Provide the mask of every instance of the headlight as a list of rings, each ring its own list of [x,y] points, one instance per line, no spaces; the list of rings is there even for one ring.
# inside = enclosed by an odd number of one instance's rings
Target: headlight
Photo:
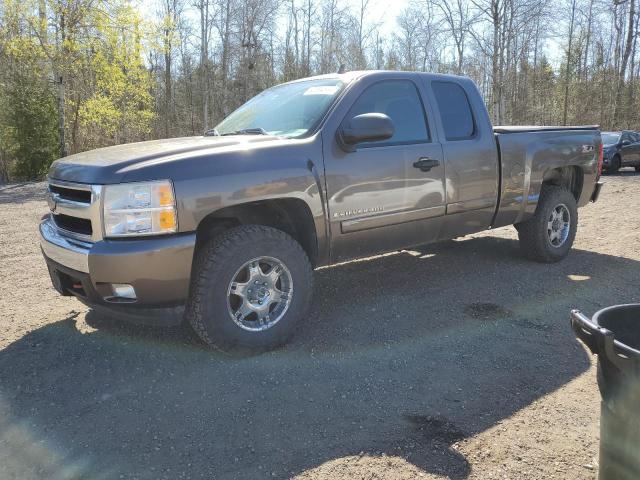
[[[103,213],[105,237],[112,237],[146,235],[156,235],[177,232],[177,219],[173,186],[169,180],[160,181],[118,184],[105,186],[104,195]]]

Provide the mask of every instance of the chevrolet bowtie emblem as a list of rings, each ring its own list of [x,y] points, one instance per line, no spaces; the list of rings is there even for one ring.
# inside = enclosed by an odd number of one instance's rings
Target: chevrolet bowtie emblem
[[[57,207],[57,203],[58,195],[50,192],[47,199],[48,205],[50,209],[51,212],[55,212],[55,211]]]

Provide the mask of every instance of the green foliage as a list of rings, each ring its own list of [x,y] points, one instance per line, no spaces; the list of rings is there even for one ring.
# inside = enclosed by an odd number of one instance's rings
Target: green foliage
[[[148,138],[155,116],[151,77],[144,61],[144,43],[147,37],[147,31],[140,12],[126,1],[94,2],[90,0],[46,1],[48,23],[43,24],[39,16],[40,3],[30,0],[0,0],[0,142],[0,180],[6,180],[8,163],[12,165],[10,173],[13,179],[37,178],[45,174],[52,161],[59,156],[60,138],[58,127],[60,117],[64,120],[65,146],[72,153],[94,148]],[[63,95],[63,111],[58,111],[58,95]],[[64,90],[59,90],[56,81],[63,78]]]
[[[0,123],[0,140],[2,144],[2,149],[15,159],[11,175],[17,179],[30,179],[43,177],[50,165],[57,155],[57,118],[54,97],[38,79],[24,75],[18,81],[5,90],[2,103],[3,113]]]
[[[30,179],[42,177],[58,154],[56,106],[51,84],[43,67],[46,63],[41,49],[34,38],[21,34],[25,31],[24,13],[25,5],[12,0],[5,0],[2,4],[4,15],[0,39],[0,60],[3,66],[0,70],[0,157],[3,177],[8,173],[14,179]]]
[[[97,39],[91,43],[91,49],[94,53],[89,61],[89,67],[95,78],[94,92],[89,98],[82,102],[79,108],[79,115],[85,147],[90,148],[136,140],[150,133],[152,122],[155,116],[151,94],[151,80],[142,60],[142,36],[141,19],[138,13],[129,6],[119,8],[112,22],[97,24]]]

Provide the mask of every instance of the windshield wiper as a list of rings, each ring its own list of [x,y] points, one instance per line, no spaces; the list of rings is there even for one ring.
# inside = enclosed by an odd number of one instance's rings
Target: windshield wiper
[[[262,128],[260,127],[256,127],[258,128],[250,128],[242,129],[226,133],[221,134],[222,136],[237,135],[270,135],[269,133]]]

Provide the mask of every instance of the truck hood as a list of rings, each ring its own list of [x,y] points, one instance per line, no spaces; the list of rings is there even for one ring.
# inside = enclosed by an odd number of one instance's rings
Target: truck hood
[[[145,163],[152,164],[156,161],[171,159],[177,161],[189,158],[190,154],[205,155],[221,152],[231,152],[237,149],[246,149],[249,144],[253,149],[261,144],[271,144],[275,142],[288,142],[279,137],[258,135],[236,135],[234,136],[213,136],[187,137],[140,142],[120,145],[93,150],[68,156],[53,162],[49,172],[49,177],[53,179],[82,183],[99,184],[116,183],[123,180],[128,170],[132,167]]]

